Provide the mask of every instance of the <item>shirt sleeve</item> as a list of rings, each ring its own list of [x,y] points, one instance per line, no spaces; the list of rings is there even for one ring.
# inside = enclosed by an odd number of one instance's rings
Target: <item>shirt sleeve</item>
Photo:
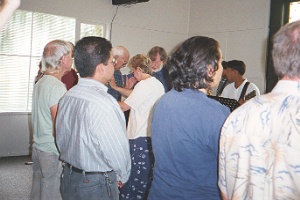
[[[255,85],[256,84],[250,83],[247,89],[247,91],[245,95],[246,95],[248,94],[254,90],[256,91],[256,96],[259,96],[260,95],[260,91],[259,88]]]
[[[51,91],[51,95],[49,97],[49,104],[50,108],[55,105],[58,104],[58,103],[61,98],[67,91],[65,86],[62,82],[60,85],[57,84],[53,86],[53,89]]]

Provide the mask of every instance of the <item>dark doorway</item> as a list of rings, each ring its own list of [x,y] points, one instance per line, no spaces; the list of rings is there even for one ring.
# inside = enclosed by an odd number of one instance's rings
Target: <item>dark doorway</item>
[[[267,61],[266,82],[266,92],[270,92],[274,87],[278,81],[278,78],[275,73],[273,65],[271,51],[272,53],[272,38],[275,33],[279,30],[281,26],[287,23],[291,20],[290,11],[291,6],[293,2],[297,2],[299,3],[300,1],[292,0],[271,0],[270,22],[269,31],[268,48]]]

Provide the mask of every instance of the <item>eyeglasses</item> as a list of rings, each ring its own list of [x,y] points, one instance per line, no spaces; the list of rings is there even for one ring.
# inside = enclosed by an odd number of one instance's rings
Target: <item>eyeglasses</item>
[[[116,64],[116,59],[114,57],[111,62],[108,62],[108,64],[111,63],[114,65]]]

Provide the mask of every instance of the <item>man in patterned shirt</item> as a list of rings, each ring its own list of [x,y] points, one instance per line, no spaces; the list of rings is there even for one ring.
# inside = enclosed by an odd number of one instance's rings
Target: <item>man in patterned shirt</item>
[[[271,93],[259,96],[249,101],[240,107],[231,114],[226,121],[222,129],[220,140],[219,167],[219,187],[221,191],[222,199],[300,199],[300,81],[300,21],[296,21],[282,27],[275,35],[273,39],[273,49],[272,53],[275,71],[280,80]]]

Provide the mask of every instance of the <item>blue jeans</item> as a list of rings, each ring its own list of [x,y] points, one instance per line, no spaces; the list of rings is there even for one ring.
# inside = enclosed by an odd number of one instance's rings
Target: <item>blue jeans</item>
[[[33,148],[32,154],[33,168],[33,180],[31,193],[30,200],[58,200],[62,199],[60,191],[60,181],[62,170],[62,163],[59,159],[58,155],[46,152],[41,151],[37,148]]]
[[[66,200],[119,200],[119,195],[118,184],[115,172],[109,172],[99,173],[95,174],[95,173],[89,174],[91,173],[85,172],[79,173],[67,165],[65,165],[63,170],[62,183],[62,191],[63,199]]]

